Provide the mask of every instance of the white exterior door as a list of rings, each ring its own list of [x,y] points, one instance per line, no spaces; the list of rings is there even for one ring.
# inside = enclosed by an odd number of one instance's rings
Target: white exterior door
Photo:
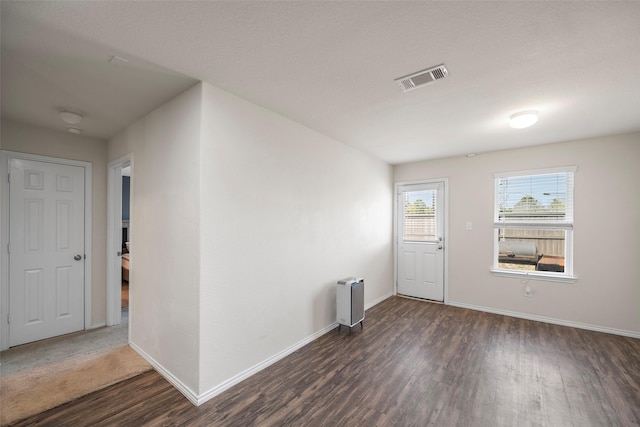
[[[444,301],[444,182],[431,183],[398,186],[397,199],[398,207],[397,234],[398,238],[397,265],[397,294],[438,301]]]
[[[9,210],[9,346],[14,346],[84,329],[84,278],[85,258],[84,213],[85,193],[84,168],[45,162],[19,159],[10,159]]]

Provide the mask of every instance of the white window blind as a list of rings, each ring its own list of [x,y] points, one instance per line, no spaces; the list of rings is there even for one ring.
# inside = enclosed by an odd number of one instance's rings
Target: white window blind
[[[407,191],[403,193],[404,205],[404,215],[403,219],[404,225],[404,230],[403,241],[435,241],[437,237],[436,235],[437,225],[436,211],[437,207],[437,190],[420,190],[418,191]]]
[[[549,173],[542,173],[530,175],[496,176],[496,194],[495,219],[496,225],[513,224],[543,225],[547,228],[552,222],[563,227],[571,227],[573,220],[573,171],[560,171]]]

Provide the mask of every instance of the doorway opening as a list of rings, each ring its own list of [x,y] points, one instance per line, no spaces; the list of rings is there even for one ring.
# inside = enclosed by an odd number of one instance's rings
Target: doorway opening
[[[123,323],[128,322],[129,300],[130,261],[130,211],[131,177],[131,167],[130,162],[122,169],[122,231],[121,248],[122,258],[121,281],[121,319]]]
[[[130,289],[132,285],[132,271],[133,263],[131,251],[132,245],[131,195],[133,168],[133,160],[131,154],[109,163],[108,170],[108,215],[107,294],[107,326],[113,326],[122,323],[129,323],[130,317]]]

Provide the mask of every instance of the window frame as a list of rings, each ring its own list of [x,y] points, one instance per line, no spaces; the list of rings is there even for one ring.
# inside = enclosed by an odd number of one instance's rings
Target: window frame
[[[518,171],[498,173],[494,173],[494,194],[493,209],[494,213],[493,238],[493,263],[491,273],[497,276],[527,279],[534,279],[548,281],[573,283],[577,280],[573,268],[573,230],[575,206],[574,201],[576,166],[566,167]],[[510,222],[500,221],[499,190],[499,183],[502,178],[513,178],[529,176],[554,174],[563,173],[570,174],[571,179],[567,180],[566,189],[566,201],[568,217],[560,221],[550,221],[546,220],[540,221],[531,220]],[[550,230],[565,230],[564,272],[533,271],[513,270],[499,267],[499,229],[527,229]]]

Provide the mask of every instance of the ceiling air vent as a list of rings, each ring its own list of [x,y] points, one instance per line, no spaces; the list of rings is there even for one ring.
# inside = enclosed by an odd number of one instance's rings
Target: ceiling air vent
[[[394,80],[400,87],[405,92],[430,84],[438,80],[448,77],[448,72],[444,64],[443,64],[408,75]]]

